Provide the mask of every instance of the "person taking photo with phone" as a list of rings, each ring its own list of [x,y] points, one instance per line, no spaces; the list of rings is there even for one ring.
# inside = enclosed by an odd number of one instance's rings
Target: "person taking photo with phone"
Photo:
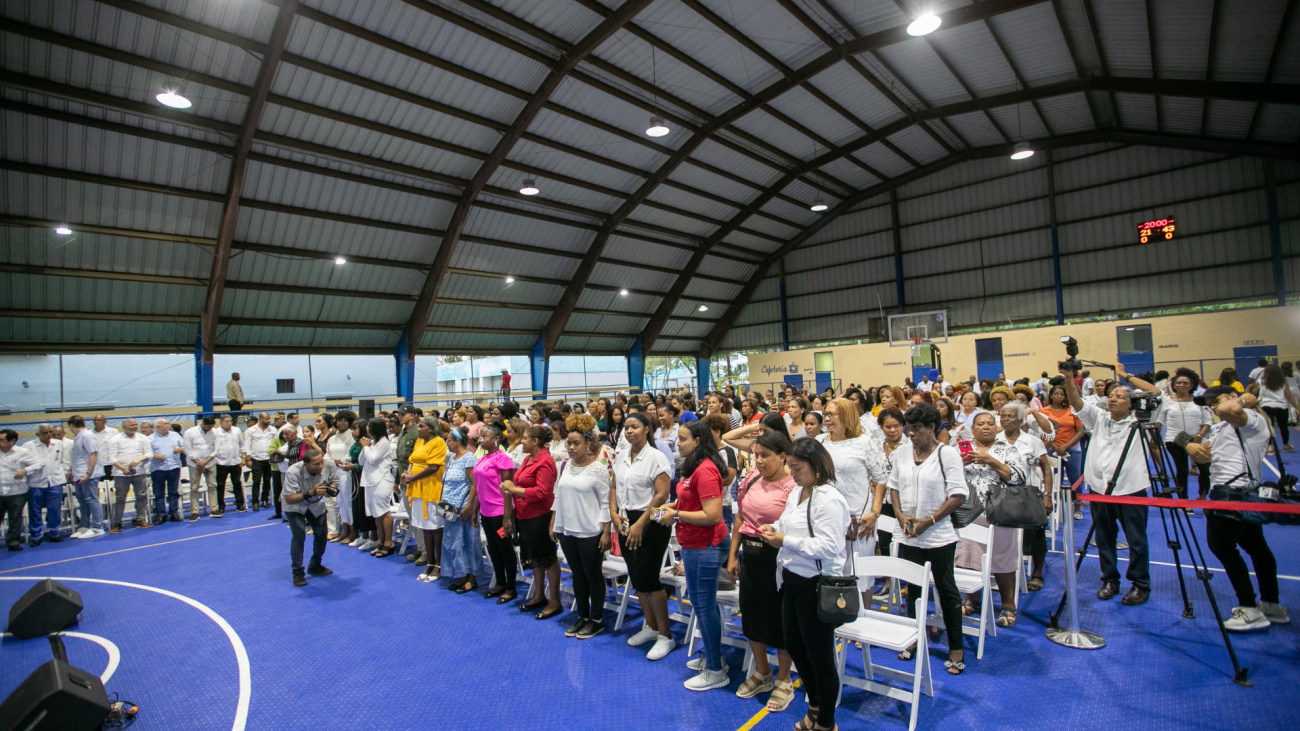
[[[322,576],[334,573],[321,563],[327,543],[327,531],[325,497],[331,492],[338,494],[338,476],[335,463],[317,449],[309,449],[302,459],[286,470],[282,489],[283,511],[288,518],[291,530],[290,554],[294,587],[307,586],[306,574]],[[310,527],[313,538],[313,554],[304,572],[303,561],[306,533]]]

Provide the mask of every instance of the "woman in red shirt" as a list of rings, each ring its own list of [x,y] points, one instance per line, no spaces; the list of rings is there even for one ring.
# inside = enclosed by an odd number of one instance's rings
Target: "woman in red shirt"
[[[525,455],[522,465],[514,472],[513,480],[502,482],[502,492],[512,495],[516,527],[524,565],[532,567],[534,579],[531,594],[519,610],[526,613],[541,610],[534,617],[541,620],[557,616],[563,611],[560,601],[560,572],[555,541],[551,538],[549,528],[551,519],[557,468],[548,447],[552,432],[548,427],[535,425],[525,429],[521,444]],[[548,584],[549,592],[544,594]]]
[[[729,551],[728,530],[722,519],[722,495],[725,467],[709,426],[698,420],[682,425],[678,431],[679,454],[684,460],[675,503],[665,504],[659,523],[666,526],[676,525],[676,536],[682,548],[682,561],[693,614],[697,617],[705,649],[704,657],[690,661],[687,667],[700,673],[684,683],[688,690],[702,691],[725,687],[730,683],[721,655],[721,618],[717,606],[718,573]]]

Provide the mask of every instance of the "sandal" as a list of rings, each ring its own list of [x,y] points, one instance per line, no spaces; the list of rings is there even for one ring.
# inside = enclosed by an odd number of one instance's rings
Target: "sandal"
[[[963,603],[962,611],[964,616],[971,616],[979,614],[982,608],[981,605],[973,600],[968,599]]]
[[[794,696],[793,684],[787,681],[775,680],[773,684],[773,688],[766,705],[766,710],[770,713],[781,712],[785,710],[793,700]]]
[[[807,713],[793,728],[797,731],[812,731],[815,726],[812,716],[816,714],[819,709],[810,706]]]
[[[773,686],[773,680],[771,675],[763,676],[755,674],[747,677],[736,691],[736,697],[744,699],[752,698],[762,692],[772,690]]]
[[[1003,609],[996,621],[997,627],[1015,627],[1017,616],[1017,609]]]
[[[951,675],[960,675],[966,668],[964,661],[956,661],[949,659],[944,663],[948,673]]]
[[[1042,577],[1032,577],[1027,586],[1028,590],[1032,592],[1040,591],[1044,586],[1044,582]]]
[[[900,652],[897,656],[900,661],[908,661],[914,658],[918,647],[915,644],[910,647]]]
[[[378,558],[384,558],[393,555],[395,551],[395,546],[384,546],[376,550],[372,555]]]

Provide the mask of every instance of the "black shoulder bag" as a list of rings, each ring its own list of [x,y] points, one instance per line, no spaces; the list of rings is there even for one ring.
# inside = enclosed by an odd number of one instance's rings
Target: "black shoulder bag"
[[[842,625],[856,620],[859,614],[860,598],[856,576],[829,576],[822,574],[822,565],[820,560],[816,560],[818,571],[818,597],[817,614],[820,621],[835,625]],[[810,537],[815,536],[811,514],[812,493],[810,495],[806,506],[807,522]],[[848,550],[848,560],[851,567],[853,559],[853,552]]]
[[[951,520],[954,528],[959,529],[967,526],[974,522],[986,509],[978,490],[972,489],[968,486],[966,499],[951,513]],[[946,491],[946,470],[943,465],[942,456],[940,451],[944,445],[940,444],[936,448],[936,456],[943,476]]]
[[[1048,517],[1042,502],[1042,493],[1031,486],[1026,479],[1024,484],[1014,485],[1002,484],[992,492],[986,507],[988,523],[999,527],[1031,529],[1041,529],[1048,525]]]

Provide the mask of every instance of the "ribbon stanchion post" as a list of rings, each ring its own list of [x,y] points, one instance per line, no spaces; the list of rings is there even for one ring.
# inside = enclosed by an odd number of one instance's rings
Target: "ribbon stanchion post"
[[[1082,630],[1079,625],[1078,601],[1076,589],[1077,583],[1076,563],[1071,555],[1065,562],[1066,584],[1066,593],[1069,615],[1067,625],[1063,628],[1055,622],[1050,624],[1045,633],[1048,640],[1065,647],[1090,650],[1103,648],[1106,643],[1105,639],[1095,633]],[[1073,489],[1065,485],[1060,491],[1060,498],[1064,516],[1063,539],[1064,545],[1073,551],[1075,546],[1073,524]]]

